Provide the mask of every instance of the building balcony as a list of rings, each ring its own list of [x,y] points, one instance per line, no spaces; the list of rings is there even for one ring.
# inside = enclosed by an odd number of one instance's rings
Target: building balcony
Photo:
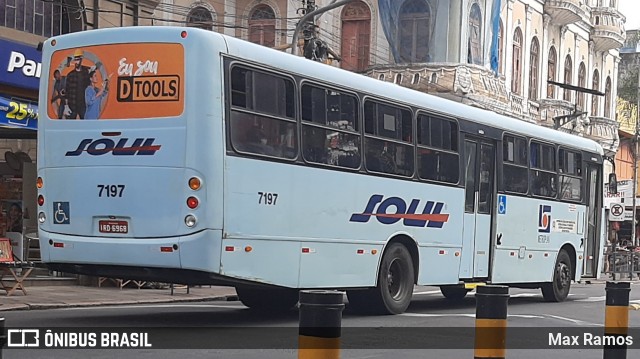
[[[518,115],[512,113],[512,99],[506,89],[504,77],[500,76],[496,77],[493,72],[488,69],[478,65],[455,63],[426,63],[411,65],[392,65],[376,66],[368,71],[367,75],[376,79],[393,83],[422,92],[427,93],[511,116]],[[523,107],[526,111],[526,106],[515,106],[521,114]]]
[[[624,16],[617,9],[609,7],[599,7],[592,9],[591,22],[593,26],[591,33],[591,38],[594,42],[595,50],[600,52],[623,47],[626,38],[623,25],[626,20]]]
[[[556,99],[548,99],[538,99],[538,115],[535,119],[537,124],[545,127],[554,128],[556,124],[554,118],[561,116],[565,116],[570,114],[574,112],[575,108],[574,104],[568,101]]]
[[[544,2],[544,12],[550,16],[553,24],[561,26],[578,22],[583,19],[588,19],[588,11],[580,4],[584,1],[576,0],[548,0]]]
[[[585,121],[583,135],[585,137],[593,140],[599,143],[603,148],[606,155],[610,156],[616,153],[619,145],[619,138],[618,131],[619,123],[612,119],[604,117],[597,117],[593,116],[588,118],[588,121]]]

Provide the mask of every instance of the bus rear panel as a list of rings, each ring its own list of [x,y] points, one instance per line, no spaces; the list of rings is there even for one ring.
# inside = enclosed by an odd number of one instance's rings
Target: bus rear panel
[[[222,177],[215,169],[222,161],[221,104],[210,102],[198,102],[197,92],[221,93],[218,71],[197,65],[189,43],[195,41],[208,45],[213,69],[225,45],[221,38],[198,39],[198,32],[187,34],[177,29],[150,28],[127,35],[127,43],[113,43],[112,31],[79,33],[47,40],[44,49],[44,69],[40,102],[47,111],[41,115],[38,155],[38,172],[43,184],[39,191],[41,258],[53,268],[67,272],[162,281],[211,281],[209,273],[219,273],[222,219],[221,213],[222,203],[209,200],[221,197]],[[209,131],[211,141],[195,143],[198,131]],[[182,270],[190,271],[186,277]]]

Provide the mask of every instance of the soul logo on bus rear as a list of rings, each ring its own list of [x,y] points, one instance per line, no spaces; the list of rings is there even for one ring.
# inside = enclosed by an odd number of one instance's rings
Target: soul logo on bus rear
[[[448,222],[449,214],[445,214],[441,213],[445,204],[442,202],[428,201],[422,206],[420,199],[412,199],[408,205],[402,198],[396,197],[390,197],[384,200],[384,196],[376,194],[371,196],[363,212],[351,214],[350,222],[355,222],[366,223],[373,215],[380,223],[388,225],[396,223],[402,219],[404,226],[438,228],[442,228],[444,223]],[[418,208],[422,208],[422,213],[416,213]]]
[[[129,138],[121,138],[117,140],[117,142],[109,138],[101,138],[96,140],[92,139],[83,139],[75,150],[66,152],[65,156],[79,156],[84,152],[94,156],[105,155],[103,154],[111,153],[115,156],[150,155],[154,155],[161,147],[161,145],[154,145],[155,138],[137,138],[131,142]]]
[[[162,101],[179,101],[179,88],[180,80],[179,76],[173,75],[164,75],[162,76],[141,76],[119,77],[117,84],[117,98],[118,102],[139,102]]]

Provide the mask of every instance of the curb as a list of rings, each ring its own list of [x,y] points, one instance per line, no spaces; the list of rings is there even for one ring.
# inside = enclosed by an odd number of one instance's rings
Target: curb
[[[39,310],[60,309],[69,308],[92,307],[101,307],[126,305],[149,304],[171,303],[190,302],[224,301],[237,301],[239,296],[235,295],[219,295],[207,297],[191,298],[176,298],[162,299],[160,298],[144,300],[127,300],[111,302],[87,302],[65,303],[35,303],[31,304],[27,303],[13,304],[0,304],[0,312],[7,311],[32,310]]]

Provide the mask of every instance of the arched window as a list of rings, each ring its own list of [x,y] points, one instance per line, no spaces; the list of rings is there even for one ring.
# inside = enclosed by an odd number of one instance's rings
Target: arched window
[[[476,3],[471,6],[469,18],[468,53],[468,63],[478,64],[482,64],[482,46],[481,48],[482,40],[482,14],[479,5]]]
[[[611,87],[612,85],[611,78],[607,77],[605,85],[605,98],[604,107],[605,105],[604,113],[604,117],[609,118],[611,118],[611,110],[612,98],[611,100],[612,95],[612,91]]]
[[[537,37],[534,37],[532,41],[530,53],[530,66],[529,70],[530,74],[529,93],[529,99],[534,100],[534,101],[538,99],[538,89],[539,67],[539,43]]]
[[[342,26],[341,53],[342,59],[340,64],[343,69],[354,71],[364,71],[369,67],[370,51],[371,13],[369,7],[362,1],[350,3],[343,8],[342,15]]]
[[[567,55],[565,59],[564,68],[564,83],[568,85],[572,85],[572,60],[570,55]],[[563,100],[571,102],[571,90],[565,89],[564,90]]]
[[[592,104],[591,115],[594,116],[598,116],[599,114],[599,96],[597,95],[592,95]],[[598,69],[594,70],[592,82],[593,82],[592,88],[596,91],[600,91],[599,82],[599,78],[600,80]]]
[[[548,80],[552,81],[556,81],[557,61],[557,56],[555,48],[551,47],[549,52],[548,61]],[[555,85],[549,84],[547,86],[547,98],[555,98]]]
[[[400,10],[400,14],[398,34],[398,48],[401,60],[408,63],[429,61],[430,18],[431,13],[427,3],[422,0],[409,0],[404,3]]]
[[[512,78],[511,91],[517,94],[521,94],[521,87],[522,65],[522,41],[523,37],[520,28],[516,28],[514,33],[513,44],[513,58],[512,56],[513,63]]]
[[[258,44],[268,47],[275,47],[275,28],[276,24],[274,11],[270,6],[263,4],[255,6],[250,13],[248,22],[249,28],[249,41]]]
[[[202,6],[195,6],[188,14],[186,20],[186,25],[190,27],[194,27],[203,29],[208,30],[213,30],[213,18],[211,12],[206,8]]]
[[[584,88],[585,88],[586,84],[586,68],[584,62],[581,62],[578,73],[578,86]],[[582,91],[577,93],[578,99],[578,105],[580,108],[580,110],[584,110],[585,102],[585,95]]]
[[[504,49],[503,45],[504,33],[502,21],[501,19],[499,24],[498,43],[498,73],[503,73],[503,53]]]

